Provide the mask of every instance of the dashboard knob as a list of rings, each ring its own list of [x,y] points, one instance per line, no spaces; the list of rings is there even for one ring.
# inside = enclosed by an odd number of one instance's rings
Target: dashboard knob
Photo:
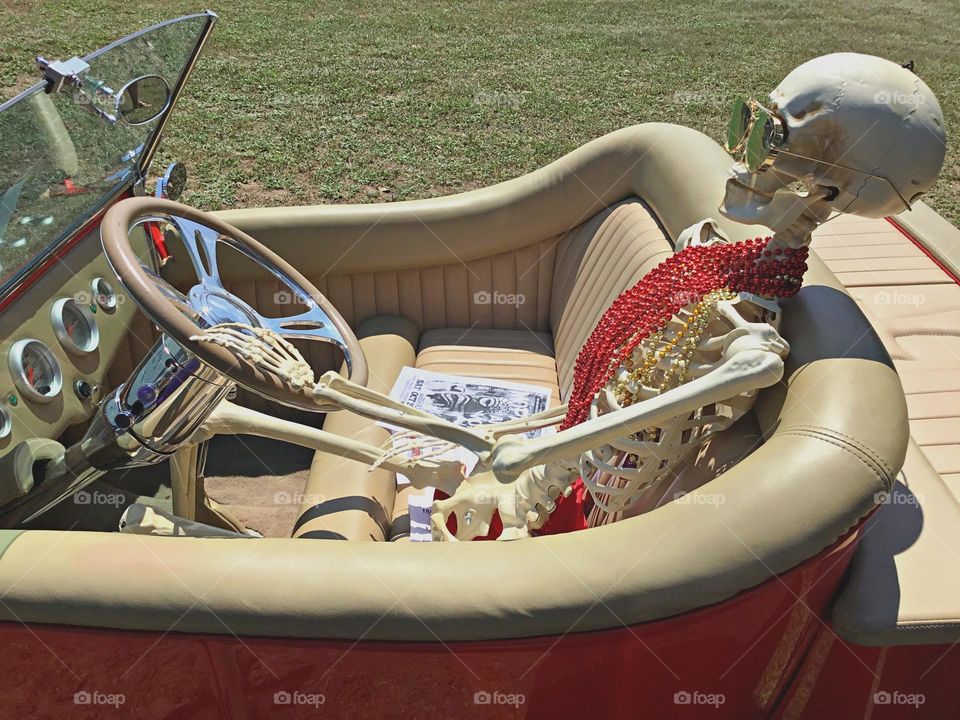
[[[95,405],[99,403],[102,397],[102,387],[97,384],[93,384],[85,380],[80,379],[74,383],[74,390],[77,397],[81,400]]]

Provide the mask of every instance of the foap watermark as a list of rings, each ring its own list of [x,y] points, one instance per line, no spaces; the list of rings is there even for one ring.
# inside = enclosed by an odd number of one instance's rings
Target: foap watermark
[[[82,690],[74,693],[73,700],[75,705],[84,705],[109,706],[118,708],[126,702],[125,694],[121,693],[108,693],[95,690],[94,691]]]
[[[129,503],[125,495],[121,493],[109,493],[96,490],[92,491],[86,490],[82,490],[74,494],[73,498],[74,504],[80,505],[103,506],[118,508]]]
[[[891,291],[885,290],[875,292],[873,296],[873,300],[876,305],[897,305],[913,307],[920,307],[926,303],[926,296],[922,293],[898,291],[897,290]]]
[[[925,695],[922,693],[906,693],[898,691],[879,691],[874,694],[873,699],[874,704],[879,705],[890,705],[911,706],[916,709],[925,703]]]
[[[879,505],[918,506],[923,502],[923,496],[914,494],[913,492],[892,492],[882,491],[874,494],[875,503]]]
[[[479,691],[474,694],[474,704],[479,705],[497,705],[510,706],[517,708],[525,703],[525,695],[520,693],[506,693],[498,690],[492,691],[487,691]]]
[[[272,108],[287,107],[325,107],[329,105],[331,99],[327,96],[322,94],[305,94],[297,93],[291,94],[279,93],[264,98],[259,101],[263,106]]]
[[[322,693],[313,693],[298,691],[284,691],[274,693],[274,705],[297,706],[307,706],[318,707],[326,703],[326,696]]]
[[[895,91],[882,91],[874,94],[874,100],[876,104],[905,106],[914,108],[922,105],[925,101],[924,95],[918,93],[906,93]]]
[[[702,89],[696,90],[688,89],[686,90],[679,90],[673,93],[673,101],[677,103],[703,105],[715,105],[722,104],[728,101],[727,97],[714,91]]]
[[[305,308],[307,305],[306,301],[299,295],[287,290],[283,290],[274,294],[273,299],[274,304],[278,306],[284,306],[297,305]]]
[[[273,501],[275,505],[295,505],[299,506],[305,504],[316,505],[324,503],[326,500],[325,496],[317,494],[292,493],[285,491],[279,491],[274,494]]]
[[[525,295],[521,293],[505,293],[497,291],[490,292],[486,291],[479,291],[474,294],[473,299],[474,303],[478,305],[504,305],[517,307],[525,303]]]
[[[681,307],[697,303],[703,298],[703,295],[692,291],[676,290],[669,295],[671,304],[682,306]]]
[[[89,291],[79,291],[73,295],[73,300],[80,305],[91,305],[95,304],[101,307],[108,305],[121,305],[125,303],[127,299],[123,293],[115,293],[109,297],[105,295],[97,295]]]
[[[675,705],[689,705],[710,706],[718,708],[725,703],[725,695],[722,693],[709,693],[698,691],[689,691],[683,690],[675,693],[673,699]]]
[[[706,493],[680,491],[674,494],[674,502],[681,504],[694,505],[712,505],[718,507],[725,503],[725,496],[717,493]]]
[[[510,109],[517,110],[524,102],[526,92],[504,91],[479,91],[474,94],[473,100],[474,104],[489,107],[500,109]]]

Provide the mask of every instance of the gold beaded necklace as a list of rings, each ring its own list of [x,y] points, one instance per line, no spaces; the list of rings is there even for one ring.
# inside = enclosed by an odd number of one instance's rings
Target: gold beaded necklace
[[[614,389],[617,400],[624,407],[639,401],[642,388],[655,388],[655,372],[664,360],[668,360],[668,366],[663,370],[657,390],[658,394],[680,385],[685,381],[692,357],[706,328],[715,317],[718,303],[723,300],[733,300],[737,295],[726,288],[709,292],[689,310],[689,316],[685,319],[675,316],[677,328],[671,337],[665,339],[665,328],[651,334],[645,343],[639,343],[624,364],[628,372],[617,381]],[[648,353],[643,353],[644,345],[648,347]],[[639,363],[636,355],[643,359]]]

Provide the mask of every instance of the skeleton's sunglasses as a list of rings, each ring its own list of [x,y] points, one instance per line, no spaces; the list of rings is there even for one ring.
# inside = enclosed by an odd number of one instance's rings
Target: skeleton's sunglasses
[[[774,156],[786,139],[786,132],[784,123],[777,115],[754,100],[745,101],[737,98],[733,104],[730,121],[727,132],[726,149],[737,159],[743,162],[751,172],[758,172],[772,164]]]
[[[748,101],[737,99],[733,104],[725,142],[726,149],[736,160],[743,162],[750,172],[761,172],[771,165],[778,153],[808,161],[825,169],[836,168],[863,179],[862,187],[871,180],[879,181],[891,189],[904,205],[904,209],[910,210],[910,204],[888,179],[841,165],[812,158],[783,150],[788,134],[784,120],[774,111],[769,109],[752,99]]]

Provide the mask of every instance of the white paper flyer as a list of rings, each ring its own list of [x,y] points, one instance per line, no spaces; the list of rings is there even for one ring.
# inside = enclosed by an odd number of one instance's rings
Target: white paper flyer
[[[436,373],[411,367],[404,367],[390,393],[390,397],[406,405],[439,417],[458,425],[466,427],[499,423],[536,414],[549,408],[550,391],[544,387],[507,381]],[[433,488],[412,496],[408,504],[412,521],[415,513],[419,521],[411,526],[411,541],[430,541],[429,524],[423,526],[422,517],[433,497]],[[477,460],[477,456],[461,447],[438,457],[459,460],[465,467],[465,473],[471,472]],[[525,437],[535,437],[544,433],[543,428],[526,433]],[[407,478],[398,475],[398,485],[409,484]],[[399,430],[394,425],[380,424],[392,431]]]

